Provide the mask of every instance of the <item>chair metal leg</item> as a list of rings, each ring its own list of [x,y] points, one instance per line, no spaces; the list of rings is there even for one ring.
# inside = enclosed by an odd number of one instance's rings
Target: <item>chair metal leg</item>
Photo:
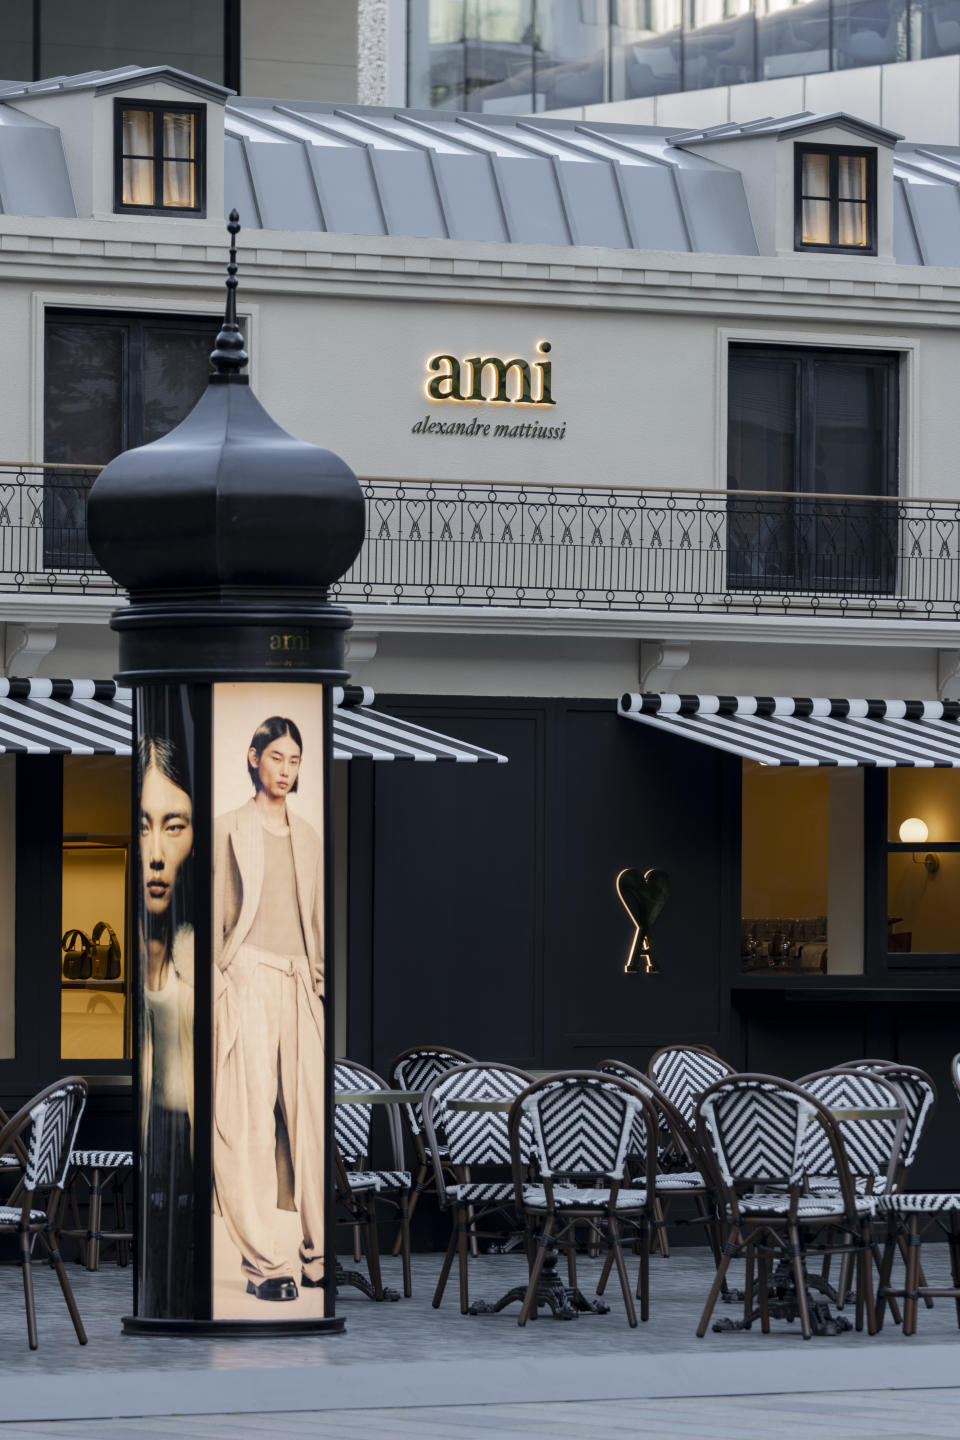
[[[753,1303],[755,1247],[754,1243],[748,1243],[746,1248],[745,1261],[744,1303],[743,1316],[743,1326],[745,1330],[750,1329]]]
[[[770,1334],[769,1295],[769,1270],[766,1251],[761,1245],[757,1250],[757,1281],[761,1328],[762,1333]]]
[[[362,1257],[361,1228],[359,1224],[352,1225],[353,1249],[353,1257],[354,1263],[359,1263]]]
[[[439,1308],[448,1278],[457,1244],[458,1224],[458,1213],[456,1209],[452,1213],[451,1235],[433,1298],[432,1303],[433,1308]],[[466,1297],[461,1294],[461,1312],[465,1312],[466,1304]]]
[[[570,1242],[566,1247],[566,1251],[568,1278],[568,1284],[570,1288],[577,1288],[576,1247],[575,1236],[572,1236]]]
[[[428,1171],[428,1167],[425,1161],[421,1161],[410,1199],[408,1217],[411,1222]],[[395,1256],[399,1254],[402,1246],[402,1234],[398,1232],[393,1247],[392,1254]]]
[[[949,1251],[952,1277],[954,1289],[958,1292],[955,1298],[955,1304],[958,1327],[960,1327],[960,1219],[956,1211],[950,1211],[950,1229],[948,1233],[948,1247]]]
[[[88,1239],[86,1269],[93,1271],[99,1270],[101,1232],[102,1226],[102,1182],[100,1169],[94,1168],[91,1173],[88,1220]]]
[[[615,1215],[611,1212],[608,1216],[609,1243],[617,1270],[630,1328],[636,1328],[638,1322],[631,1292],[622,1250],[620,1233]],[[642,1244],[641,1249],[641,1263],[648,1253],[647,1234],[641,1231]],[[647,1309],[648,1299],[645,1287],[641,1299],[642,1308]],[[644,1313],[643,1318],[648,1318]]]
[[[696,1333],[698,1338],[703,1338],[713,1312],[718,1297],[725,1280],[730,1261],[737,1254],[739,1247],[732,1239],[728,1238],[724,1247],[724,1251],[720,1264],[717,1269]]]
[[[53,1243],[50,1252],[50,1259],[56,1273],[78,1340],[81,1345],[86,1345],[88,1340],[64,1266],[61,1255],[56,1243],[56,1237],[52,1237]]]
[[[806,1278],[804,1272],[802,1251],[798,1227],[792,1223],[788,1228],[789,1239],[799,1315],[804,1341],[811,1338],[811,1330],[806,1288]]]
[[[919,1262],[920,1252],[919,1219],[915,1213],[909,1216],[906,1244],[908,1260],[905,1287],[903,1335],[912,1335],[916,1333],[917,1305],[920,1266]]]
[[[875,1303],[873,1279],[873,1270],[874,1258],[871,1232],[870,1227],[865,1225],[863,1235],[863,1248],[861,1252],[862,1262],[862,1278],[861,1287],[865,1301],[867,1330],[869,1335],[875,1335],[878,1330],[878,1326]]]
[[[374,1298],[379,1301],[384,1300],[384,1294],[381,1274],[377,1228],[375,1214],[371,1211],[368,1219],[364,1226],[364,1234],[367,1265],[371,1284],[374,1290]]]
[[[535,1306],[536,1291],[545,1260],[549,1240],[553,1230],[553,1216],[547,1216],[542,1231],[535,1238],[535,1255],[518,1322],[521,1327],[525,1326],[530,1315]]]
[[[613,1264],[613,1258],[612,1251],[608,1248],[596,1289],[596,1295],[603,1295],[606,1287]],[[639,1253],[639,1242],[635,1248],[637,1253]]]
[[[662,1202],[658,1196],[654,1204],[654,1216],[657,1222],[651,1239],[658,1245],[662,1258],[669,1258],[670,1250],[666,1221],[669,1213],[670,1201],[669,1197]]]
[[[410,1298],[412,1294],[411,1253],[409,1218],[409,1204],[407,1195],[403,1193],[400,1196],[400,1218],[401,1252],[403,1284],[403,1293],[405,1298]]]
[[[22,1270],[29,1345],[30,1350],[36,1350],[38,1346],[36,1311],[32,1273],[32,1261],[30,1236],[23,1230],[20,1240],[21,1266]]]
[[[638,1280],[638,1295],[641,1307],[641,1318],[645,1323],[649,1317],[649,1264],[650,1254],[649,1233],[644,1219],[640,1231],[641,1237],[640,1260]]]
[[[466,1314],[468,1310],[468,1228],[467,1207],[459,1206],[457,1212],[457,1243],[459,1270],[460,1306],[462,1314]]]

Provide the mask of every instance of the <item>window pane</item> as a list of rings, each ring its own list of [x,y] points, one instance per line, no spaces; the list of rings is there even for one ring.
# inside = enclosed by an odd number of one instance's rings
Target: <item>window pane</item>
[[[839,206],[839,226],[838,237],[840,246],[866,247],[869,242],[866,205],[849,202],[841,202]]]
[[[795,492],[796,488],[797,367],[793,360],[739,355],[732,351],[729,366],[728,487],[739,490]],[[793,576],[795,539],[793,517],[795,502],[762,495],[733,500],[728,503],[728,584],[733,588],[781,588]]]
[[[885,461],[884,448],[885,392],[888,372],[884,366],[817,360],[814,364],[814,431],[811,441],[813,487],[816,492],[873,495],[884,493]]]
[[[147,110],[125,110],[122,115],[122,153],[126,156],[154,157],[154,112]]]
[[[943,852],[938,855],[939,869],[931,875],[922,861],[927,849],[915,853],[893,852],[888,857],[887,919],[889,952],[923,954],[957,953],[960,949],[960,852]]]
[[[741,956],[744,970],[826,971],[827,965],[829,786],[828,771],[777,770],[744,761],[742,784],[742,855]]]
[[[818,244],[827,245],[831,244],[830,227],[830,205],[828,200],[811,200],[803,199],[802,204],[802,243],[807,244]]]
[[[802,156],[801,190],[804,196],[829,198],[830,190],[830,159],[829,155],[806,152]]]
[[[174,208],[193,208],[196,204],[195,192],[196,166],[191,161],[164,161],[163,166],[163,186],[162,197],[164,206]]]
[[[926,850],[940,843],[960,842],[960,770],[911,768],[892,768],[888,775],[888,840],[895,843],[900,841],[899,830],[902,823],[909,818],[920,818],[927,826],[928,834]]]
[[[830,65],[829,25],[829,0],[756,0],[757,26],[758,79],[770,79],[826,71]]]
[[[533,109],[533,0],[411,0],[408,10],[408,96],[410,105],[451,109],[484,110],[496,113],[530,113]]]
[[[153,206],[155,202],[154,180],[155,170],[153,160],[139,159],[123,159],[122,164],[122,205],[132,205]]]
[[[839,155],[838,160],[838,195],[841,200],[866,200],[866,191],[867,161],[865,156],[849,155]],[[819,191],[807,193],[821,194],[825,192]]]
[[[905,0],[833,0],[833,68],[838,69],[885,64],[907,59],[906,37]]]
[[[143,443],[149,443],[167,433],[183,419],[199,398],[206,384],[210,369],[209,358],[219,326],[217,321],[211,320],[207,325],[199,324],[190,330],[144,325],[143,337],[144,373],[143,379],[145,407]]]
[[[164,112],[162,117],[163,127],[163,154],[165,158],[177,160],[191,160],[196,158],[195,143],[195,132],[196,116],[190,113],[178,112]]]
[[[119,954],[99,951],[83,960],[75,946],[76,957],[63,967],[61,979],[61,1056],[65,1059],[123,1058],[129,1052],[126,1003],[129,985],[126,961],[127,918],[126,897],[130,819],[131,764],[128,757],[70,756],[64,757],[62,932],[78,929],[91,940],[100,920],[113,928]],[[105,948],[111,943],[106,929],[98,939]]]
[[[0,70],[4,80],[17,81],[31,81],[33,77],[33,0],[3,0],[0,10]],[[0,1056],[4,1053],[0,1045]]]
[[[39,8],[41,77],[84,72],[121,66],[166,64],[222,84],[224,79],[224,0],[165,0],[160,4],[139,0],[45,0]]]
[[[536,12],[535,47],[535,110],[540,111],[604,102],[609,35],[607,0],[580,0],[578,5],[538,6]]]
[[[612,81],[611,98],[615,100],[635,98],[677,91],[680,85],[681,25],[682,0],[615,0],[615,21],[612,32]]]
[[[755,29],[751,0],[687,0],[688,7],[684,45],[684,89],[695,89],[734,85],[755,80]]]
[[[918,59],[960,53],[960,16],[955,0],[910,0],[910,59]]]
[[[127,444],[123,422],[122,394],[125,363],[125,332],[118,326],[74,323],[48,318],[46,329],[44,386],[45,424],[44,458],[48,462],[100,465],[114,458]]]

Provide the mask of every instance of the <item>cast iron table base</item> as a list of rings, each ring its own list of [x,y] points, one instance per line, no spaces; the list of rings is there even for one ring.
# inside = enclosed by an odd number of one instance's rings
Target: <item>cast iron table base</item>
[[[828,1302],[836,1303],[838,1297],[834,1288],[819,1276],[805,1273],[809,1319],[812,1335],[833,1336],[853,1328],[852,1322],[843,1315],[831,1313]],[[783,1259],[770,1276],[768,1284],[768,1311],[771,1318],[784,1319],[791,1322],[800,1317],[791,1263]],[[733,1320],[725,1317],[714,1322],[712,1328],[714,1332],[749,1330],[753,1323],[761,1318],[759,1306],[745,1319]],[[818,1291],[824,1299],[815,1299],[811,1291]]]
[[[589,1300],[578,1288],[565,1285],[557,1271],[558,1255],[554,1246],[549,1244],[536,1290],[536,1307],[548,1307],[554,1319],[573,1320],[580,1313],[609,1314],[610,1306],[599,1300]],[[515,1301],[522,1303],[527,1291],[527,1285],[519,1285],[514,1287],[494,1303],[483,1301],[475,1301],[469,1306],[468,1313],[474,1315],[498,1313],[509,1304]]]
[[[337,1261],[335,1280],[337,1289],[347,1286],[359,1289],[364,1295],[373,1300],[377,1299],[374,1287],[367,1277],[356,1271],[348,1271]],[[387,1301],[398,1301],[401,1297],[400,1292],[384,1286],[381,1299]]]

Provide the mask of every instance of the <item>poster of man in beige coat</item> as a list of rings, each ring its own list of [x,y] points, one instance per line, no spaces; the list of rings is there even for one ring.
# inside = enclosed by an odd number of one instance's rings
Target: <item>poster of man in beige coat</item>
[[[218,772],[229,765],[246,769],[248,799],[214,821],[214,1015],[215,1025],[214,1166],[216,1199],[248,1296],[260,1301],[297,1301],[301,1286],[322,1296],[324,1216],[323,1155],[323,993],[324,947],[320,701],[315,686],[217,685],[214,700],[214,803],[226,791]],[[234,1282],[219,1283],[225,1271],[215,1255],[214,1319],[237,1314]],[[293,1271],[280,1210],[295,1210],[299,1218],[299,1278]],[[316,822],[316,828],[289,802],[308,773],[303,732],[314,731],[310,786],[298,803]],[[262,708],[271,702],[285,709],[245,728],[246,741],[236,744],[252,703]],[[299,723],[287,713],[298,698],[304,702]]]

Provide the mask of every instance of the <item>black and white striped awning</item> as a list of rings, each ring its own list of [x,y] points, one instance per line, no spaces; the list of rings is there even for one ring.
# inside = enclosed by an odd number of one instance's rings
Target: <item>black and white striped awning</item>
[[[658,694],[622,695],[618,709],[622,716],[768,766],[824,766],[939,767],[960,768],[960,702]]]
[[[109,681],[0,678],[0,752],[48,754],[54,753],[130,755],[132,746],[132,692]],[[354,759],[505,763],[507,757],[371,709],[373,691],[366,687],[348,687],[334,692],[334,758],[343,760]]]

